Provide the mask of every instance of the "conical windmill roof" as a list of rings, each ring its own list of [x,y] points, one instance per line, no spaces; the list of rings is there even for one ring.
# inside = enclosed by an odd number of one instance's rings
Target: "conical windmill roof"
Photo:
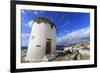
[[[37,24],[43,23],[50,24],[52,28],[54,26],[56,28],[55,24],[47,17],[36,17],[34,20],[34,22],[39,23]]]

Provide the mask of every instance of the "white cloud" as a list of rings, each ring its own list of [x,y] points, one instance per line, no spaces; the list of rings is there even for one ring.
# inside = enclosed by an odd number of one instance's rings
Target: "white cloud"
[[[36,11],[32,12],[36,15],[39,13]]]
[[[21,34],[22,46],[28,46],[29,38],[30,34],[28,33],[23,33]]]
[[[70,31],[65,29],[64,31],[63,29],[63,32],[68,33],[72,32]]]
[[[22,14],[28,14],[24,11],[26,10],[21,10],[22,12]]]
[[[61,44],[65,44],[63,45],[68,44],[70,44],[84,40],[90,37],[90,28],[88,27],[86,28],[80,29],[67,34],[68,35],[66,35],[62,37],[57,38],[57,43],[58,45]]]
[[[27,27],[31,28],[33,24],[33,20],[31,20],[26,24],[24,25],[29,26]]]
[[[88,35],[89,35],[90,31],[89,27],[87,28],[85,28],[74,31],[70,33],[65,37],[69,38],[75,38],[84,37]]]
[[[29,37],[30,34],[28,33],[22,33],[21,36],[22,34],[22,38],[24,38],[24,39],[28,37]]]

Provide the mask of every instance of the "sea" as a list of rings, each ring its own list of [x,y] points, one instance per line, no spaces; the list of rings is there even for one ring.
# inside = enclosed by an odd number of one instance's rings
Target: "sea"
[[[64,47],[67,47],[65,46],[56,46],[56,50],[64,50]],[[26,51],[28,47],[21,47],[22,50],[26,49]]]

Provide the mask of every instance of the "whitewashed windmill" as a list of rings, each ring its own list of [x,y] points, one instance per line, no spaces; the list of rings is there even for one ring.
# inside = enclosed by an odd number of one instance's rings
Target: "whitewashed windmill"
[[[28,47],[27,53],[26,60],[30,62],[39,61],[53,59],[51,58],[55,57],[56,49],[56,28],[54,24],[51,20],[46,17],[38,17],[34,20],[33,24],[30,37]]]

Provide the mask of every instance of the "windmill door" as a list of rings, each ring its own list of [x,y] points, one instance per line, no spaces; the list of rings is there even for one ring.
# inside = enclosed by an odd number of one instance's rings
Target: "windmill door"
[[[47,41],[46,44],[46,49],[45,53],[48,54],[52,53],[51,52],[51,41]]]

